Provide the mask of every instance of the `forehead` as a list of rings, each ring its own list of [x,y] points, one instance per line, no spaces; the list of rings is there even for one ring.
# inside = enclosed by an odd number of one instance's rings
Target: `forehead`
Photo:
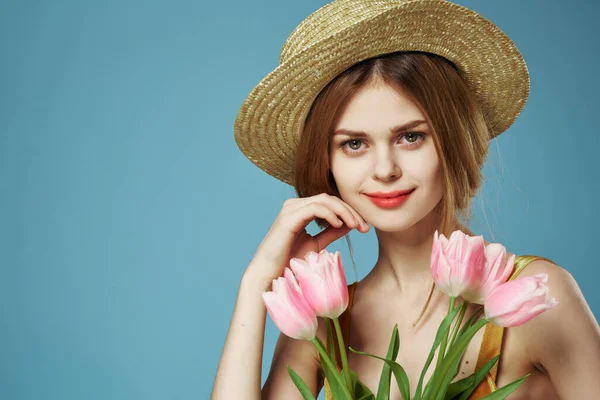
[[[413,121],[426,120],[425,116],[416,103],[404,92],[400,90],[384,84],[379,84],[374,86],[370,85],[363,88],[354,95],[343,111],[338,122],[335,127],[334,131],[345,130],[351,131],[380,132],[385,132],[394,127],[401,126]]]

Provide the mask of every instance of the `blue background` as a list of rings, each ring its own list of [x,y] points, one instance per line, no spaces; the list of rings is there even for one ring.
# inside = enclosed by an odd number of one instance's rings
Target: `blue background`
[[[225,2],[112,0],[106,1],[10,1],[0,3],[0,266],[0,399],[208,399],[241,276],[285,199],[295,195],[292,188],[268,176],[244,158],[233,140],[233,122],[240,105],[253,86],[277,64],[280,47],[295,26],[325,1],[237,0]],[[600,10],[597,1],[474,1],[459,1],[493,21],[511,37],[525,56],[531,75],[531,95],[523,113],[511,129],[492,142],[485,189],[475,200],[476,223],[471,227],[488,240],[503,243],[511,253],[548,256],[573,274],[597,318],[600,313],[599,277],[595,231],[600,222],[596,206],[600,188],[598,153],[600,138],[597,125],[600,79],[597,72],[600,29],[596,19]],[[376,260],[376,240],[372,230],[367,236],[352,232],[360,279]],[[278,331],[268,318],[262,375],[265,380]],[[345,240],[332,245],[350,265]],[[349,268],[349,281],[356,279]]]

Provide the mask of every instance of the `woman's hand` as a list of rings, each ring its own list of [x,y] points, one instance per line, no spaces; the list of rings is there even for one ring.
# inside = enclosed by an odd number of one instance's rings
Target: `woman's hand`
[[[323,193],[318,195],[305,198],[292,198],[285,201],[280,212],[258,248],[245,273],[245,277],[251,276],[254,281],[264,284],[264,289],[268,289],[272,280],[279,278],[291,258],[301,258],[309,251],[319,252],[354,228],[363,233],[368,232],[369,226],[353,208],[337,197]],[[318,217],[328,222],[329,226],[315,236],[310,235],[306,230],[306,226]]]

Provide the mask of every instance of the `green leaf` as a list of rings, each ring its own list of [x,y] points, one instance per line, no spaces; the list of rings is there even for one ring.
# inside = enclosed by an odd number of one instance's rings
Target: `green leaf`
[[[460,309],[461,305],[458,305],[446,316],[440,325],[437,332],[433,345],[423,369],[419,379],[415,396],[414,400],[421,400],[421,391],[425,374],[429,367],[433,359],[436,350],[440,344],[443,338],[446,337],[449,330],[452,322]],[[424,400],[427,397],[423,397]],[[422,395],[425,396],[425,393]]]
[[[487,395],[480,399],[482,400],[503,400],[520,386],[530,374],[528,374],[518,380],[506,385]]]
[[[444,399],[446,390],[456,371],[461,358],[466,350],[468,344],[477,331],[488,322],[484,319],[477,322],[464,333],[461,337],[457,339],[440,365],[434,372],[430,382],[430,393],[427,399],[442,400]]]
[[[348,348],[354,353],[371,357],[384,361],[390,368],[393,373],[397,383],[400,392],[402,396],[403,400],[410,400],[410,394],[409,381],[406,373],[402,366],[395,361],[394,360],[390,360],[380,357],[364,352],[357,351],[351,348]]]
[[[325,347],[320,339],[316,336],[312,341],[320,355],[320,360],[323,371],[329,383],[334,399],[347,400],[352,400],[352,397],[341,375],[333,364],[327,353]]]
[[[336,355],[335,350],[335,346],[333,336],[333,330],[331,324],[333,323],[331,319],[329,318],[324,318],[326,326],[327,338],[327,343],[329,351],[330,357],[334,365],[337,365]]]
[[[357,400],[374,400],[375,398],[375,397],[371,392],[370,394],[366,394],[360,397],[357,397]]]
[[[441,363],[447,352],[446,349],[448,344],[449,338],[447,333],[442,339],[440,346],[439,356],[438,357],[435,368],[439,367]],[[456,296],[451,296],[450,298],[450,302],[448,310],[448,314],[455,306]],[[462,307],[461,305],[461,309],[462,311]]]
[[[375,400],[375,397],[369,388],[362,382],[358,378],[355,372],[351,370],[351,374],[354,381],[355,379],[354,386],[354,395],[357,400],[359,399],[370,400]]]
[[[391,375],[392,371],[390,367],[387,363],[384,363],[377,391],[376,400],[389,400],[389,395],[391,380]],[[385,358],[389,360],[395,360],[398,354],[399,350],[399,342],[398,325],[396,324],[393,329],[392,335],[386,356]]]
[[[489,372],[493,366],[496,363],[500,356],[499,354],[493,358],[481,367],[481,368],[469,377],[474,377],[474,385],[466,391],[462,393],[458,400],[468,400],[469,397],[476,388]],[[449,398],[448,395],[450,392],[450,388],[453,385],[450,385],[446,398],[447,399]],[[461,382],[459,381],[454,383]]]
[[[338,318],[333,318],[333,324],[334,324],[338,342],[342,367],[342,372],[345,376],[345,381],[347,384],[347,388],[350,393],[352,390],[351,382],[352,380],[350,374],[350,369],[348,365],[346,346],[344,340],[341,326]]]
[[[446,391],[445,399],[448,400],[454,399],[457,396],[471,389],[471,387],[477,387],[474,385],[476,377],[473,373],[467,377],[453,383],[449,385],[447,392]]]
[[[347,400],[353,398],[346,395],[347,389],[343,383],[338,382],[338,379],[343,379],[337,371],[331,371],[329,367],[323,363],[321,363],[327,381],[331,390],[333,398],[337,400],[338,398]],[[334,378],[337,374],[338,378]]]
[[[465,300],[462,304],[457,320],[450,334],[448,341],[450,347],[454,342],[460,327],[464,318],[464,316],[468,307],[470,303],[469,302]]]
[[[351,389],[351,393],[355,393],[358,377],[356,372],[352,370],[349,370],[349,374],[351,378],[351,386],[350,384]],[[345,382],[345,376],[346,375],[342,374],[342,378],[344,379]]]
[[[315,400],[315,398],[310,390],[306,384],[296,372],[294,371],[288,366],[287,369],[289,374],[291,378],[302,395],[304,400]]]
[[[475,312],[464,325],[460,328],[457,338],[461,336],[474,322],[476,318],[478,318],[480,314],[484,311],[484,307],[482,305],[482,307],[476,310]]]

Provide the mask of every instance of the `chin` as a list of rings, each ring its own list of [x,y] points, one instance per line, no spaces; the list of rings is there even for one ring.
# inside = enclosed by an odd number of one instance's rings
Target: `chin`
[[[418,219],[413,218],[413,216],[402,215],[402,211],[398,211],[395,216],[393,212],[387,215],[384,214],[365,216],[366,221],[376,229],[385,232],[401,232],[409,229],[417,223]]]
[[[401,232],[413,229],[415,226],[424,221],[435,207],[434,205],[419,203],[419,199],[412,199],[414,204],[406,204],[395,209],[382,209],[370,204],[366,208],[361,214],[370,225],[379,230],[385,232]],[[416,204],[420,204],[420,206],[415,207]]]
[[[382,232],[394,233],[395,232],[403,232],[411,228],[414,224],[404,224],[396,222],[387,221],[387,222],[378,223],[374,223],[372,224],[374,228]]]

